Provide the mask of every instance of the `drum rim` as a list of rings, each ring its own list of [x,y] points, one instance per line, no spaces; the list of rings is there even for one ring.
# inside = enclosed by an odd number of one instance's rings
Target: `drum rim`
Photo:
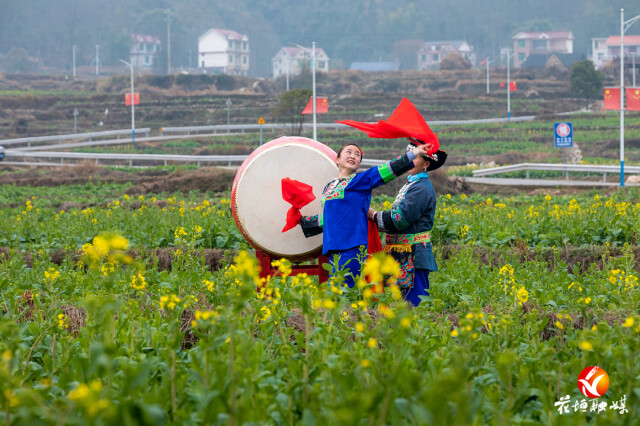
[[[239,168],[233,183],[231,195],[231,208],[236,226],[245,239],[254,249],[263,251],[271,255],[282,256],[278,253],[274,253],[261,245],[248,235],[244,228],[239,224],[241,223],[237,212],[236,193],[239,182],[247,167],[251,162],[255,158],[265,151],[276,146],[287,145],[295,143],[306,145],[317,149],[335,162],[338,154],[326,145],[309,138],[294,136],[282,136],[261,146],[252,152],[242,164]],[[322,253],[322,244],[320,246],[307,252],[289,256],[286,257],[291,261],[298,262],[312,259]]]

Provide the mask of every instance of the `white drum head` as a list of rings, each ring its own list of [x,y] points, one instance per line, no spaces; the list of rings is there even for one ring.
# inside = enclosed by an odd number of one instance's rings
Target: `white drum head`
[[[305,238],[299,225],[283,233],[287,212],[291,205],[282,198],[281,182],[283,178],[289,178],[312,186],[316,199],[301,209],[302,215],[314,215],[322,213],[321,202],[322,191],[328,182],[337,177],[336,153],[325,145],[311,139],[299,137],[282,137],[265,144],[253,152],[241,166],[234,181],[231,198],[232,209],[237,226],[246,239],[254,248],[266,251],[274,257],[283,257],[296,262],[314,258],[322,252],[322,234],[309,238]]]

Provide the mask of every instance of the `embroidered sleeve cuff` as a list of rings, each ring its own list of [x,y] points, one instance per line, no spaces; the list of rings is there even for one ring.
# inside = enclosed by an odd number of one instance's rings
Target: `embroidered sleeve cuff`
[[[313,216],[302,216],[300,224],[304,235],[307,238],[315,236],[321,234],[323,231],[323,215],[315,215]]]
[[[409,158],[408,153],[406,153],[392,160],[387,163],[378,166],[378,171],[385,184],[410,170],[414,167],[413,160]]]
[[[383,228],[390,232],[394,233],[401,231],[409,226],[408,222],[407,222],[399,209],[393,209],[390,211],[381,212],[382,216]]]
[[[376,212],[374,218],[374,220],[377,225],[379,230],[384,231],[386,231],[386,229],[384,225],[383,216],[383,212]]]

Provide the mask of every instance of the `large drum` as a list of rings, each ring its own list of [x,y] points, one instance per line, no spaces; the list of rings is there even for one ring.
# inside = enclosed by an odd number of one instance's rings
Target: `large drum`
[[[311,139],[300,137],[282,137],[271,141],[258,148],[247,158],[238,171],[233,184],[231,199],[232,210],[237,226],[245,238],[255,249],[264,251],[277,258],[284,257],[296,263],[316,257],[322,252],[322,234],[309,238],[305,238],[299,225],[283,233],[287,212],[291,206],[282,197],[281,181],[286,177],[312,186],[316,199],[301,209],[302,215],[314,215],[322,212],[321,201],[322,191],[328,182],[337,177],[336,153],[325,145]]]

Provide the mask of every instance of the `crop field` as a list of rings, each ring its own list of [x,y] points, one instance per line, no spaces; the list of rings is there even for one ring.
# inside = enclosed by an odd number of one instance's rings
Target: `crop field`
[[[636,424],[640,408],[640,304],[637,224],[640,220],[640,192],[633,188],[606,194],[594,191],[575,196],[527,195],[510,196],[440,195],[432,237],[440,270],[430,276],[432,293],[416,308],[409,308],[393,285],[380,294],[377,284],[383,276],[396,274],[395,265],[382,255],[370,259],[365,268],[368,277],[351,290],[341,287],[340,280],[319,284],[314,276],[294,275],[287,260],[273,263],[278,273],[266,280],[259,277],[255,257],[229,215],[229,192],[133,193],[131,185],[96,181],[84,184],[49,187],[0,185],[0,420],[7,424],[494,424]],[[576,384],[580,371],[594,364],[607,371],[611,385],[602,397],[592,400],[582,396]],[[373,207],[384,208],[392,200],[376,195]]]

